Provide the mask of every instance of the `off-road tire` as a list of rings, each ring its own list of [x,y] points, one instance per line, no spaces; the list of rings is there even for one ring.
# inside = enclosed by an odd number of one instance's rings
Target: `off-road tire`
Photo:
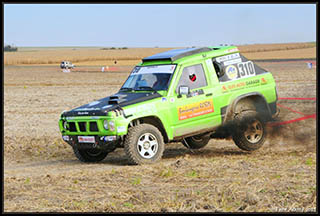
[[[234,130],[232,137],[236,145],[241,149],[247,151],[253,151],[258,149],[264,144],[266,137],[266,131],[265,122],[261,116],[255,111],[251,110],[247,111],[244,111],[240,113],[235,116],[234,121],[235,125]]]
[[[101,161],[107,156],[108,152],[97,149],[80,149],[76,147],[73,147],[73,150],[76,156],[80,161],[89,163],[92,162],[99,162]]]
[[[182,141],[182,144],[186,147],[192,149],[199,149],[205,147],[208,143],[210,139],[210,136],[206,135],[195,135],[195,136],[184,138],[186,139]]]
[[[139,124],[139,125],[132,127],[128,129],[128,133],[124,141],[124,149],[126,154],[128,158],[129,164],[136,165],[147,164],[151,164],[156,162],[160,160],[163,154],[164,148],[164,144],[163,137],[159,129],[154,126],[150,124]],[[148,137],[152,137],[157,143],[156,151],[152,152],[153,156],[149,158],[145,158],[140,154],[144,154],[143,153],[141,149],[141,139],[146,139],[145,134],[148,134]],[[140,137],[140,145],[138,142]],[[151,151],[152,145],[151,143],[150,147]],[[150,141],[154,143],[154,140]],[[149,141],[144,141],[147,142]]]

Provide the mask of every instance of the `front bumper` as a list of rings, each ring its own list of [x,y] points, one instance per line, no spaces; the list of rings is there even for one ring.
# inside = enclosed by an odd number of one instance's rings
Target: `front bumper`
[[[76,135],[63,135],[62,138],[65,142],[69,144],[70,146],[75,147],[79,149],[90,149],[95,148],[107,151],[112,151],[117,147],[118,147],[121,141],[120,137],[118,136],[99,136],[97,135],[93,136],[95,141],[91,143],[82,143],[78,141],[78,136]]]

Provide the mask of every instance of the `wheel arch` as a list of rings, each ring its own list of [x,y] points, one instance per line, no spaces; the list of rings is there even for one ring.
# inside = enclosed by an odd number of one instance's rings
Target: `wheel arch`
[[[241,95],[234,99],[227,108],[226,112],[226,116],[223,121],[223,123],[233,119],[236,114],[238,114],[239,110],[237,110],[237,106],[242,103],[243,104],[250,103],[251,105],[248,104],[248,108],[250,106],[254,106],[254,109],[266,119],[264,120],[268,120],[272,117],[270,108],[265,98],[261,93],[257,92],[251,92],[253,93],[249,93]]]
[[[145,117],[141,117],[134,119],[129,123],[128,128],[135,126],[136,124],[147,123],[145,124],[150,124],[158,128],[162,135],[164,139],[164,143],[168,143],[169,142],[169,138],[165,128],[162,122],[159,117],[155,116],[143,116]]]

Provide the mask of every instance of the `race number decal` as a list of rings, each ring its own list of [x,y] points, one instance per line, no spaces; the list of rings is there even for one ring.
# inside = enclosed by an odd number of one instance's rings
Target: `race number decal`
[[[238,66],[240,78],[246,77],[255,76],[255,72],[254,65],[252,61],[248,61],[246,62],[238,63]]]

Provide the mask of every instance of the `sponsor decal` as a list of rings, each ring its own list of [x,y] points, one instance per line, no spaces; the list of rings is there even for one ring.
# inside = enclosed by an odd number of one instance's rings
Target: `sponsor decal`
[[[223,84],[222,89],[223,92],[227,91],[227,87],[224,85]]]
[[[142,74],[146,74],[163,73],[173,73],[176,66],[177,65],[159,65],[157,66],[138,66],[133,69],[131,73],[131,75]]]
[[[197,78],[195,74],[191,74],[190,73],[189,78],[192,82],[196,81]]]
[[[125,126],[118,126],[117,128],[117,132],[125,132],[126,129]]]
[[[81,143],[95,143],[95,137],[93,136],[78,136],[78,142]]]
[[[175,99],[174,98],[170,98],[170,102],[173,102],[171,103],[175,102]]]
[[[83,115],[90,114],[88,112],[78,112],[78,115]]]
[[[235,52],[239,51],[238,48],[231,48],[233,49],[229,49],[224,52],[226,53]]]
[[[228,60],[230,61],[225,61],[223,62],[224,66],[225,66],[238,63],[242,62],[241,58],[236,58],[238,59]]]
[[[261,81],[258,79],[254,80],[251,80],[246,82],[246,85],[250,85],[257,84]]]
[[[228,86],[223,85],[222,88],[223,93],[224,93],[229,90],[235,90],[246,87],[246,86],[255,85],[259,84],[260,83],[260,79],[254,79],[256,80],[252,80],[244,82],[240,82],[232,84],[226,85]]]
[[[191,92],[191,94],[192,98],[194,96],[198,96],[199,94],[199,92],[198,91],[195,91]]]
[[[92,108],[78,108],[74,110],[77,111],[89,111],[96,110],[100,110],[100,108],[96,108],[90,107]]]
[[[162,102],[166,102],[167,100],[164,96],[161,100]]]
[[[230,65],[226,67],[226,73],[229,79],[233,80],[233,79],[237,78],[238,74],[238,72],[237,67],[233,65]]]
[[[238,58],[240,58],[240,57],[239,53],[236,53],[232,54],[219,57],[216,58],[216,61],[220,63],[221,62],[230,60]]]
[[[100,103],[100,101],[93,101],[95,102],[91,102],[88,106],[92,106],[96,105]]]
[[[267,81],[263,76],[261,79],[261,84],[266,84],[267,82]]]
[[[194,103],[181,106],[180,106],[177,108],[179,120],[183,120],[195,117],[213,112],[214,112],[214,109],[212,100],[205,100],[203,101]]]
[[[74,117],[66,117],[66,120],[70,120],[74,119]]]
[[[191,93],[187,95],[187,97],[191,97],[200,95],[204,94],[204,91],[201,89],[193,91]]]

